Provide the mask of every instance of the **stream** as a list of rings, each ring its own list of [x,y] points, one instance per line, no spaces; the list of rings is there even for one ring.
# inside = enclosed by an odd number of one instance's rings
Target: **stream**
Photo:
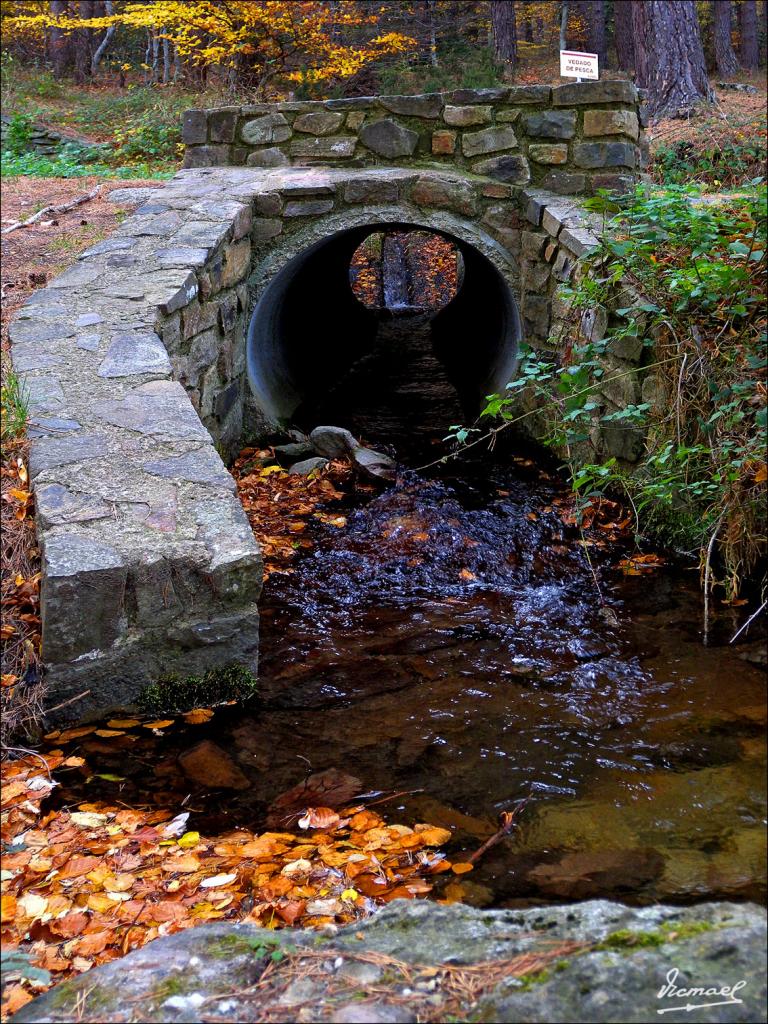
[[[577,529],[563,524],[564,485],[525,458],[506,456],[442,469],[435,478],[407,471],[397,485],[349,508],[345,529],[315,523],[315,549],[298,559],[294,573],[270,577],[262,599],[261,700],[257,706],[219,708],[209,722],[131,738],[84,737],[79,746],[93,772],[112,777],[62,784],[56,801],[117,799],[129,805],[183,806],[191,812],[189,827],[209,832],[263,827],[270,802],[310,774],[333,768],[359,779],[359,791],[384,797],[402,793],[377,807],[390,822],[428,822],[452,830],[452,859],[463,860],[497,830],[499,814],[528,798],[514,834],[490,850],[461,884],[461,898],[476,905],[519,906],[589,897],[615,897],[634,904],[725,898],[765,900],[765,681],[763,671],[740,656],[746,648],[727,643],[748,612],[717,604],[708,647],[703,646],[698,572],[667,566],[650,575],[626,576],[614,567],[622,552],[597,541],[587,550]],[[205,789],[182,775],[175,757],[204,738],[228,752],[251,784],[235,792]]]

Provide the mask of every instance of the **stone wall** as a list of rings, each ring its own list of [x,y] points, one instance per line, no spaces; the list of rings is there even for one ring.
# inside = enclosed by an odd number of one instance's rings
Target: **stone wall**
[[[29,149],[45,156],[54,156],[63,144],[73,143],[92,149],[103,145],[75,136],[64,135],[51,128],[36,122],[30,128]],[[8,135],[8,131],[12,118],[3,112],[0,116],[0,149],[5,150]]]
[[[644,113],[637,88],[629,81],[605,81],[554,86],[538,85],[459,90],[415,96],[358,97],[323,101],[268,103],[186,111],[182,125],[186,167],[234,165],[269,167],[316,164],[355,167],[392,164],[403,167],[431,165],[458,169],[517,185],[533,185],[563,194],[591,193],[598,188],[622,188],[637,175],[645,160]]]

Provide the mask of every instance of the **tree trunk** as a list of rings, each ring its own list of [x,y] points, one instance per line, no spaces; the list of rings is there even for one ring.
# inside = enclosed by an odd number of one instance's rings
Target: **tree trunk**
[[[729,77],[735,74],[738,69],[738,63],[731,41],[731,0],[713,0],[713,33],[715,57],[718,74],[724,77]]]
[[[588,0],[583,5],[583,11],[586,22],[587,34],[587,51],[598,54],[599,60],[599,65],[602,69],[606,56],[605,7],[604,0]]]
[[[437,35],[436,31],[435,8],[435,0],[426,0],[426,14],[428,33],[429,62],[434,67],[438,67]]]
[[[517,39],[514,3],[510,0],[491,0],[491,17],[493,29],[494,47],[494,56],[497,63],[505,66],[509,69],[514,69],[517,59]]]
[[[618,68],[629,73],[634,72],[636,67],[635,48],[632,24],[632,0],[615,0],[614,7],[614,36]]]
[[[78,84],[82,84],[90,77],[93,54],[93,30],[89,28],[79,28],[74,31],[74,63],[75,79]],[[93,17],[95,13],[93,0],[79,0],[77,14],[81,20],[87,20]]]
[[[757,13],[755,0],[740,0],[738,6],[740,41],[740,57],[742,66],[746,69],[751,70],[757,69],[759,64],[759,55]]]
[[[91,62],[91,76],[95,75],[97,69],[105,52],[111,41],[117,29],[117,25],[112,25],[107,28],[105,34],[94,53]],[[112,0],[104,0],[104,11],[105,15],[111,16],[114,12],[113,4]]]
[[[568,15],[569,13],[567,0],[563,0],[561,7],[560,29],[559,40],[559,48],[561,51],[567,49]]]
[[[686,112],[702,102],[713,102],[714,96],[707,79],[704,55],[696,9],[695,0],[632,0],[632,25],[634,38],[637,84],[649,91],[648,104],[650,113],[656,116],[675,115],[679,112]]]
[[[62,29],[52,26],[50,30],[50,51],[54,77],[58,79],[62,78],[72,66],[72,44],[71,37],[65,33]],[[66,0],[49,0],[49,13],[54,17],[58,17],[67,13],[67,7]]]
[[[168,38],[164,37],[162,41],[163,57],[163,83],[166,84],[171,80],[171,46]]]

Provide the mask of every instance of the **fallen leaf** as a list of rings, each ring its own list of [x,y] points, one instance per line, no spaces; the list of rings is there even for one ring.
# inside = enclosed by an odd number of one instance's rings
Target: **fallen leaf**
[[[189,724],[201,724],[206,722],[212,718],[214,713],[212,709],[206,708],[197,708],[191,710],[184,714],[184,720]]]
[[[199,883],[201,888],[213,888],[221,886],[225,886],[236,880],[238,874],[234,873],[216,875],[203,880]]]

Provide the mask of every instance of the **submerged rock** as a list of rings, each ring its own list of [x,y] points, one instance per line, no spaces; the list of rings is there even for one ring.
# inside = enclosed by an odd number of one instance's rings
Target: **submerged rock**
[[[366,475],[378,480],[393,481],[396,476],[396,462],[385,454],[366,448],[358,447],[351,453],[352,463]]]
[[[248,778],[237,766],[228,753],[212,741],[205,740],[180,754],[178,760],[185,775],[193,781],[208,788],[248,789],[251,784]]]
[[[405,1021],[446,1012],[440,1019],[465,1019],[507,1022],[646,1022],[657,1017],[658,1009],[675,1009],[692,1022],[752,1022],[762,1019],[766,990],[764,969],[766,934],[764,910],[752,904],[710,903],[687,907],[661,905],[634,909],[602,900],[564,906],[483,912],[463,905],[396,900],[367,922],[355,922],[333,934],[286,929],[277,931],[219,922],[168,936],[58,986],[21,1009],[12,1019],[13,1024],[44,1024],[86,1019],[120,1022],[131,1020],[196,1022],[211,1018],[247,1022],[268,1020],[355,1021]],[[467,995],[458,1012],[446,985],[463,966],[484,962],[485,985],[473,1000]],[[306,967],[317,965],[320,951],[325,974],[314,974],[311,1016],[298,1016],[299,1006],[284,1004]],[[660,993],[673,970],[677,989],[740,986],[733,1000],[725,996],[691,999]],[[375,999],[366,990],[365,972],[355,969],[372,952],[384,969]],[[525,954],[535,968],[524,981],[515,976],[514,959]],[[726,1004],[687,1012],[686,1003],[718,1003]],[[270,982],[253,989],[268,963]],[[408,983],[396,961],[411,965]],[[276,962],[271,954],[282,946],[286,957]],[[439,963],[452,965],[445,975],[433,969]],[[366,1016],[354,1016],[352,1006],[364,1007]],[[301,960],[305,948],[313,957]]]

